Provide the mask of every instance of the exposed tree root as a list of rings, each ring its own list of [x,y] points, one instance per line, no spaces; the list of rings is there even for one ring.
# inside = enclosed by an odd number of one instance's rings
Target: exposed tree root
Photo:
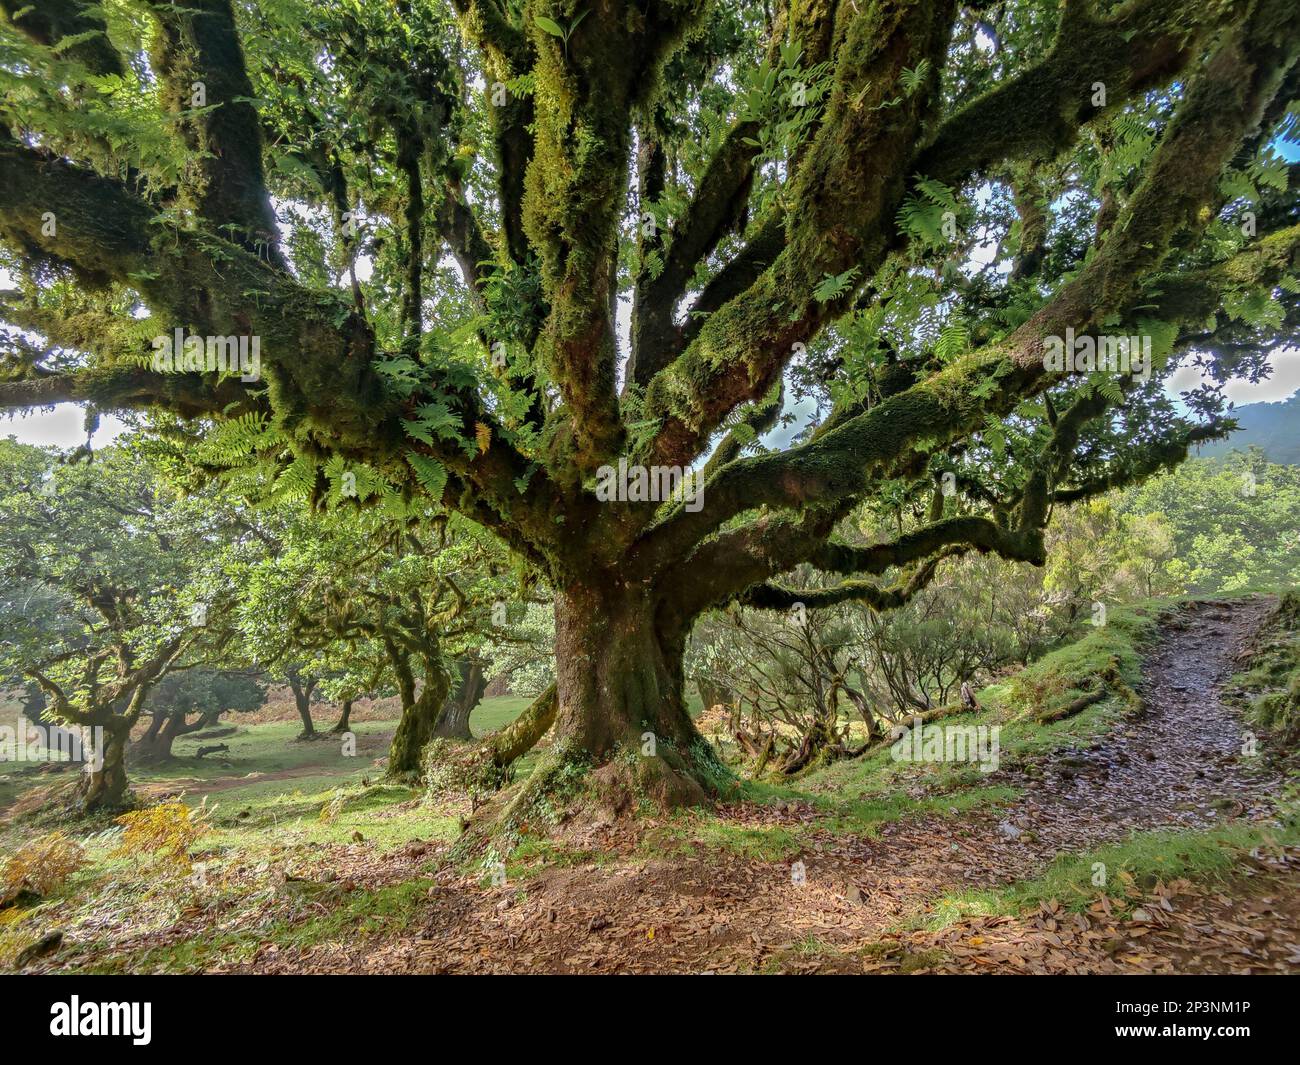
[[[511,724],[485,738],[484,745],[489,750],[493,763],[500,768],[505,768],[536,746],[554,723],[558,712],[557,686],[552,682]]]
[[[445,738],[436,738],[426,745],[423,758],[423,784],[434,794],[468,794],[476,811],[483,799],[509,784],[513,778],[512,765],[537,745],[554,723],[558,707],[555,687],[553,683],[532,702],[511,724],[473,744]]]
[[[602,765],[594,767],[586,753],[570,748],[556,748],[545,755],[529,778],[515,787],[498,791],[477,808],[455,851],[465,858],[491,850],[497,853],[510,849],[525,835],[548,835],[575,821],[609,821],[687,807],[708,806],[714,797],[730,793],[735,779],[708,744],[703,742],[690,751],[680,752],[661,746],[653,757],[631,748],[624,748]]]

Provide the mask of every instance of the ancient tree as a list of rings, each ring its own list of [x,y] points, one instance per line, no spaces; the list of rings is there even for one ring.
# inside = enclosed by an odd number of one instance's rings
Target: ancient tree
[[[1293,127],[1300,12],[1292,0],[959,3],[954,0],[780,0],[769,6],[690,0],[419,0],[254,4],[209,0],[112,5],[4,0],[0,226],[14,283],[0,307],[11,326],[0,403],[14,409],[74,400],[97,409],[139,408],[188,448],[195,467],[329,507],[376,506],[393,515],[453,509],[494,532],[555,590],[558,698],[539,701],[530,736],[554,712],[557,742],[519,804],[591,767],[606,790],[638,790],[668,804],[703,801],[725,775],[685,712],[681,653],[695,617],[730,600],[781,610],[858,599],[884,610],[915,595],[948,556],[974,550],[1040,563],[1051,509],[1177,463],[1192,442],[1224,431],[1213,383],[1259,367],[1294,321],[1297,225],[1287,166],[1272,149]],[[866,539],[843,528],[854,508],[889,491],[923,502],[897,534]],[[1210,380],[1186,422],[1160,396],[1161,376],[1194,361]],[[772,449],[769,429],[791,411],[792,391],[823,401],[818,419],[788,446]],[[838,578],[804,598],[779,582],[798,565]],[[971,267],[981,235],[992,234],[1003,271]]]

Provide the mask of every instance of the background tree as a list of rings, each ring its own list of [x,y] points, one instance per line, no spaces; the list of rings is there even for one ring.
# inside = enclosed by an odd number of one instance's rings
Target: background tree
[[[478,655],[492,624],[493,607],[509,586],[510,572],[500,551],[484,533],[460,519],[421,523],[412,517],[398,523],[376,510],[349,507],[314,513],[286,505],[248,517],[258,528],[262,550],[252,557],[232,558],[229,579],[242,589],[238,616],[245,655],[288,677],[304,713],[318,684],[345,702],[368,692],[397,691],[402,711],[390,750],[389,769],[397,776],[418,772],[421,748],[434,736],[469,739],[468,716],[485,687]],[[452,685],[452,662],[463,661],[468,685]]]
[[[1146,514],[1158,514],[1170,544],[1152,563],[1158,565],[1160,587],[1195,594],[1226,592],[1285,584],[1300,564],[1300,535],[1294,516],[1300,504],[1300,476],[1295,467],[1270,463],[1255,449],[1218,460],[1192,460],[1165,477],[1154,479],[1118,502],[1128,521],[1137,522]]]
[[[63,19],[6,0],[0,154],[0,228],[16,283],[0,314],[43,342],[11,337],[0,403],[23,408],[64,400],[166,411],[197,466],[236,480],[268,467],[273,494],[327,502],[351,476],[360,499],[396,518],[434,505],[455,510],[496,533],[555,589],[558,742],[517,800],[519,810],[584,766],[668,804],[703,801],[724,777],[685,709],[682,654],[695,617],[732,600],[783,611],[795,600],[774,579],[803,563],[844,580],[819,591],[809,607],[855,599],[881,609],[906,602],[955,554],[977,549],[1041,564],[1052,505],[1087,498],[1181,460],[1190,444],[1225,430],[1217,381],[1265,373],[1268,351],[1292,334],[1297,304],[1295,198],[1274,141],[1293,130],[1300,14],[1291,0],[1240,0],[1192,8],[1176,0],[961,5],[954,0],[789,0],[762,11],[731,3],[454,0],[413,0],[397,12],[381,0],[237,6],[226,0],[99,7],[70,1]],[[1048,339],[1114,335],[1151,337],[1156,379],[1063,372],[1048,364]],[[264,357],[257,381],[191,361],[157,373],[152,340],[180,328],[204,338],[257,337]],[[676,500],[597,497],[597,473],[620,463],[656,478],[707,458],[702,507]],[[838,528],[863,499],[933,496],[925,522],[878,544],[846,543]],[[769,452],[758,441],[789,395],[818,394],[822,415],[795,446]],[[1161,399],[1159,377],[1183,360],[1202,363],[1211,383],[1192,396],[1193,426]],[[941,496],[936,480],[990,454],[1008,473]],[[983,233],[994,235],[998,265],[974,272],[963,265]],[[632,297],[627,343],[616,328],[620,294]],[[645,731],[658,737],[655,758],[638,756]]]
[[[174,759],[172,747],[178,737],[216,726],[222,713],[252,711],[264,704],[266,687],[256,678],[242,673],[195,667],[167,673],[151,690],[145,702],[145,712],[152,715],[149,728],[130,746],[127,760],[139,763],[158,763]]]
[[[0,520],[6,532],[0,548],[0,580],[43,593],[4,601],[0,626],[5,672],[20,673],[39,685],[46,697],[48,716],[60,724],[103,731],[79,788],[87,810],[127,802],[126,750],[131,730],[144,712],[150,694],[169,672],[230,640],[223,623],[233,597],[214,596],[207,569],[212,551],[221,546],[222,514],[206,500],[183,500],[159,483],[137,453],[123,447],[100,453],[92,460],[58,464],[54,454],[0,440]]]

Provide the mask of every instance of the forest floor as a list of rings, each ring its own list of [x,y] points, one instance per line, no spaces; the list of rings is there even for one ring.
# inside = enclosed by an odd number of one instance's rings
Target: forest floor
[[[1289,774],[1261,736],[1252,755],[1252,734],[1222,694],[1273,602],[1258,598],[1132,612],[983,694],[984,711],[963,721],[1001,726],[999,767],[895,761],[888,751],[831,765],[787,786],[748,785],[741,801],[665,818],[576,818],[517,845],[494,878],[481,862],[455,861],[452,849],[465,810],[383,784],[303,796],[262,806],[244,792],[195,849],[201,873],[176,882],[129,875],[128,858],[106,859],[24,921],[32,938],[57,926],[60,942],[24,970],[282,972],[982,972],[987,973],[1300,972],[1300,849]],[[1106,660],[1118,661],[1143,700],[1136,712],[1112,698],[1048,726],[1026,719],[1016,708],[1027,694],[1068,702]]]

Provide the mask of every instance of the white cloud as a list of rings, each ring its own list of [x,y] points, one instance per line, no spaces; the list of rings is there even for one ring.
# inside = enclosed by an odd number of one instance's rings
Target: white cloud
[[[1300,388],[1300,348],[1278,349],[1270,354],[1270,362],[1273,372],[1270,377],[1258,383],[1237,379],[1229,381],[1225,387],[1225,393],[1230,401],[1239,406],[1252,403],[1285,401]],[[1172,375],[1166,384],[1167,393],[1176,400],[1181,392],[1192,390],[1207,380],[1196,367],[1184,366]]]

